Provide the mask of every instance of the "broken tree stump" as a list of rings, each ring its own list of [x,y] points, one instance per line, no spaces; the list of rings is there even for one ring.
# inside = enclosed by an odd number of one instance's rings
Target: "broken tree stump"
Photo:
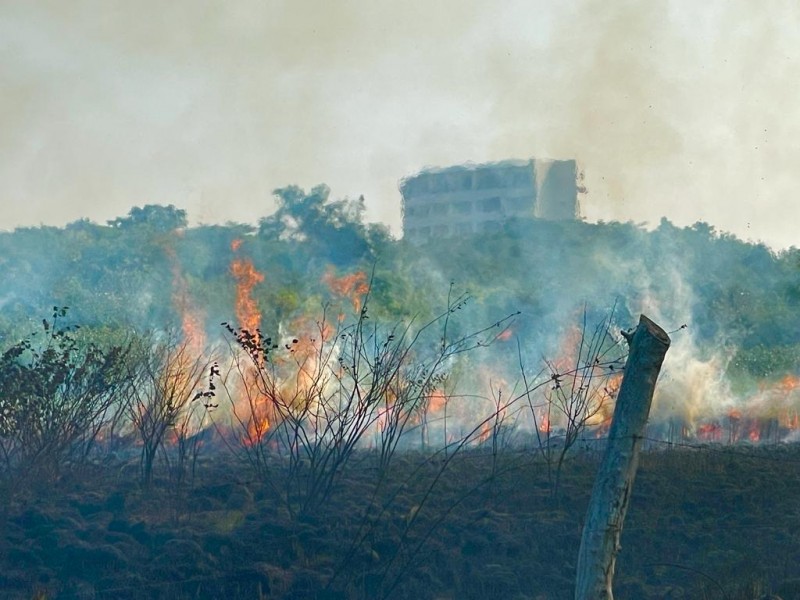
[[[642,314],[635,332],[623,334],[629,345],[629,353],[613,416],[605,453],[595,480],[583,530],[577,564],[575,600],[613,600],[612,585],[620,538],[638,463],[638,455],[657,379],[665,356],[671,342],[667,332]]]

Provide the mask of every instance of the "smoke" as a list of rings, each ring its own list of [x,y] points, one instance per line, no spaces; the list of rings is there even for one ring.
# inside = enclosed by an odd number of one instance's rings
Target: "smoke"
[[[366,195],[369,218],[386,221],[399,233],[398,179],[425,166],[532,156],[579,159],[585,168],[590,195],[583,203],[588,219],[656,221],[663,215],[680,224],[704,220],[743,236],[785,247],[794,242],[790,219],[793,165],[798,161],[800,58],[797,54],[798,8],[787,1],[760,5],[737,1],[636,3],[632,1],[508,2],[500,8],[476,2],[402,3],[367,7],[357,2],[239,2],[234,5],[206,2],[139,3],[47,0],[35,3],[5,3],[0,11],[2,97],[0,101],[0,193],[8,206],[0,227],[44,223],[60,224],[85,216],[101,221],[126,213],[131,205],[158,202],[187,208],[194,222],[254,221],[272,211],[271,189],[292,183],[307,187],[324,181],[341,196]]]
[[[235,6],[209,2],[139,3],[47,0],[35,3],[5,3],[0,10],[0,84],[0,193],[4,207],[0,228],[44,222],[59,224],[85,216],[102,221],[127,213],[131,205],[158,202],[187,208],[194,222],[255,221],[274,209],[270,190],[291,183],[307,188],[323,180],[340,196],[366,195],[369,216],[399,227],[398,179],[425,166],[532,156],[577,159],[584,165],[589,196],[581,202],[588,218],[655,222],[664,214],[679,225],[703,219],[746,238],[760,238],[780,247],[795,242],[792,166],[800,159],[798,20],[800,9],[787,1],[756,5],[740,0],[601,3],[597,0],[507,2],[501,8],[478,2],[400,3],[370,6],[354,2],[238,2]],[[733,397],[724,375],[728,361],[721,338],[714,353],[696,343],[694,298],[677,269],[663,271],[657,285],[641,263],[621,261],[633,285],[620,319],[644,313],[675,332],[653,412],[656,418],[679,418],[690,424],[750,401]],[[528,366],[558,352],[566,323],[578,320],[584,299],[609,305],[615,300],[577,283],[574,297],[519,298],[507,311],[523,310],[516,327],[525,332]],[[468,323],[483,325],[505,315],[488,314],[479,297],[469,308]],[[447,291],[450,277],[421,261],[434,290]],[[526,303],[546,302],[540,321],[550,326],[525,323]],[[143,319],[157,289],[154,283],[135,295]],[[512,382],[513,371],[482,378]],[[497,353],[515,365],[513,347]],[[541,286],[560,285],[556,274]]]
[[[797,134],[798,110],[785,104],[795,94],[784,86],[800,66],[789,31],[779,23],[796,22],[798,10],[786,4],[772,4],[762,11],[745,2],[714,2],[699,4],[679,1],[652,3],[590,1],[570,4],[557,18],[541,54],[530,54],[529,68],[522,72],[499,55],[493,89],[503,89],[496,104],[497,121],[505,126],[493,142],[493,153],[513,152],[553,156],[575,156],[584,164],[590,196],[582,203],[589,219],[613,219],[655,222],[661,214],[683,225],[704,219],[746,238],[764,238],[779,245],[792,244],[789,229],[770,216],[781,213],[781,195],[790,192],[788,156],[797,158],[798,146],[790,140]],[[517,14],[520,29],[534,17]],[[514,78],[513,90],[501,83]],[[526,111],[531,118],[519,119]]]
[[[702,349],[697,339],[695,319],[697,302],[692,289],[676,265],[665,261],[665,267],[655,274],[648,271],[644,260],[627,259],[626,263],[630,275],[640,287],[631,299],[624,299],[626,312],[632,316],[644,314],[668,331],[672,341],[664,362],[652,405],[650,419],[654,424],[680,423],[689,435],[694,435],[696,425],[706,419],[727,415],[736,402],[726,375],[730,353],[726,351],[726,340],[718,339],[711,347],[706,343]],[[662,247],[661,251],[669,255],[669,247]]]

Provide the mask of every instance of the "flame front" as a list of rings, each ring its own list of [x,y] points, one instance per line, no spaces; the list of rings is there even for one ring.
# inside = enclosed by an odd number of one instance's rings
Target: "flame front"
[[[230,270],[236,282],[235,312],[239,327],[255,337],[255,342],[260,343],[260,332],[261,315],[258,305],[252,294],[255,286],[264,281],[264,275],[257,270],[250,258],[236,257],[231,262]],[[246,404],[245,409],[250,412],[247,428],[247,438],[243,440],[246,445],[253,445],[259,442],[270,428],[271,402],[259,389],[258,375],[255,370],[264,365],[252,365],[243,374],[243,388],[238,404]],[[238,252],[242,244],[242,240],[236,239],[231,242],[231,249],[234,253]]]
[[[260,328],[261,315],[257,303],[252,296],[252,292],[255,286],[264,281],[264,275],[255,269],[252,261],[247,258],[234,258],[231,264],[231,272],[236,282],[236,301],[235,312],[240,327],[253,334]],[[231,248],[235,253],[241,245],[241,239],[232,241]]]

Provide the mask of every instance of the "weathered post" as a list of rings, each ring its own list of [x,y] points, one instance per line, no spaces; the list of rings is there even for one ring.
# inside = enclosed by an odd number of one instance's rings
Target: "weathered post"
[[[575,600],[613,600],[612,584],[620,537],[638,463],[638,454],[649,413],[656,382],[665,356],[670,344],[670,338],[664,330],[642,314],[638,326],[632,334],[624,334],[629,345],[629,353],[622,382],[618,395],[605,453],[594,484],[583,530],[577,565]]]

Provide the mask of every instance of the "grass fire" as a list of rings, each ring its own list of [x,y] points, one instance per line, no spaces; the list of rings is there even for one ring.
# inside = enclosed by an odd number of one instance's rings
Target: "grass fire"
[[[511,220],[502,231],[410,244],[363,220],[353,200],[330,201],[325,187],[308,193],[294,187],[277,191],[282,209],[255,227],[239,224],[189,227],[183,210],[153,204],[103,226],[89,222],[0,233],[0,270],[7,285],[0,300],[0,589],[6,598],[230,598],[342,598],[526,598],[546,600],[572,597],[581,531],[600,462],[615,430],[615,409],[624,390],[637,315],[646,313],[663,326],[671,341],[641,436],[641,455],[613,585],[620,598],[692,598],[752,600],[768,593],[800,598],[800,551],[796,505],[800,497],[800,310],[800,255],[796,248],[778,253],[700,224],[682,228],[665,221],[651,232],[633,224]]]

